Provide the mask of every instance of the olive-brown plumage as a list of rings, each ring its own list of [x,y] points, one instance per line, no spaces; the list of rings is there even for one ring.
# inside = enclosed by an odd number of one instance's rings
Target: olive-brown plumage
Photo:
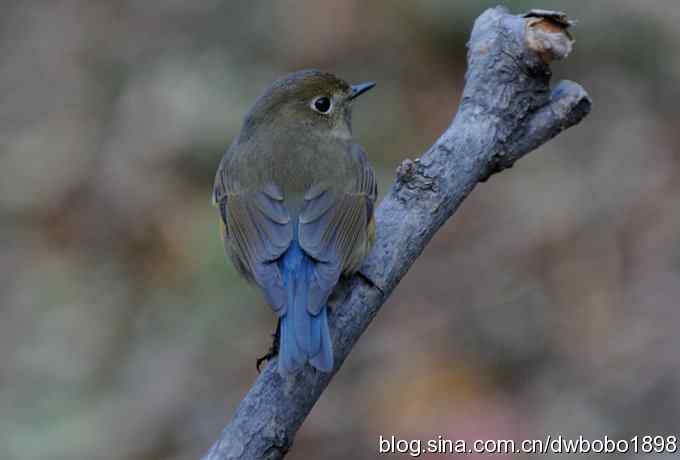
[[[377,191],[374,174],[361,147],[352,139],[351,108],[354,98],[372,87],[372,83],[352,86],[331,74],[313,70],[291,74],[276,81],[257,101],[246,117],[240,133],[226,153],[218,168],[213,195],[223,221],[226,250],[237,268],[245,277],[259,285],[273,309],[280,316],[279,372],[283,375],[309,362],[321,371],[330,371],[333,366],[332,347],[327,322],[327,300],[342,274],[350,274],[356,271],[370,249],[374,236],[373,212]]]

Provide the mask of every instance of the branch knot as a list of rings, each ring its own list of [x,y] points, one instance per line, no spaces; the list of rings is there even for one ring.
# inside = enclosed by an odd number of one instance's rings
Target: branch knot
[[[396,171],[396,192],[400,194],[405,188],[409,193],[405,196],[400,196],[401,200],[406,200],[421,192],[437,192],[439,188],[434,177],[425,173],[425,167],[418,157],[416,160],[404,159]]]

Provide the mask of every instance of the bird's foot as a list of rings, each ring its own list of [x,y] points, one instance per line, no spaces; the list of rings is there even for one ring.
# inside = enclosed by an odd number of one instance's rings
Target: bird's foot
[[[256,366],[258,373],[261,372],[261,367],[262,363],[268,361],[277,356],[279,352],[280,330],[280,320],[279,318],[275,332],[272,334],[273,340],[271,345],[269,349],[266,354],[260,357],[256,361]]]

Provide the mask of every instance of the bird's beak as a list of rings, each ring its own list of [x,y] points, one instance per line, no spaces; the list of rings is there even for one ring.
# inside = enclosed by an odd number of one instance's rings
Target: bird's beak
[[[352,100],[374,87],[377,83],[370,81],[351,86],[351,93],[349,99]]]

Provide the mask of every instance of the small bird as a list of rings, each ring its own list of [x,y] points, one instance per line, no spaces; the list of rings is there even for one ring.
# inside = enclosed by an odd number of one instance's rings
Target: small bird
[[[279,318],[272,348],[257,364],[278,354],[278,371],[283,377],[309,363],[319,371],[328,372],[333,369],[334,359],[327,317],[328,299],[341,277],[356,272],[369,251],[375,237],[374,207],[377,195],[375,175],[362,148],[353,140],[351,125],[352,104],[357,97],[376,85],[372,81],[352,86],[332,74],[314,70],[304,70],[279,78],[257,100],[245,118],[242,128],[221,161],[215,179],[213,200],[220,212],[226,251],[241,274],[261,288],[267,301]]]

